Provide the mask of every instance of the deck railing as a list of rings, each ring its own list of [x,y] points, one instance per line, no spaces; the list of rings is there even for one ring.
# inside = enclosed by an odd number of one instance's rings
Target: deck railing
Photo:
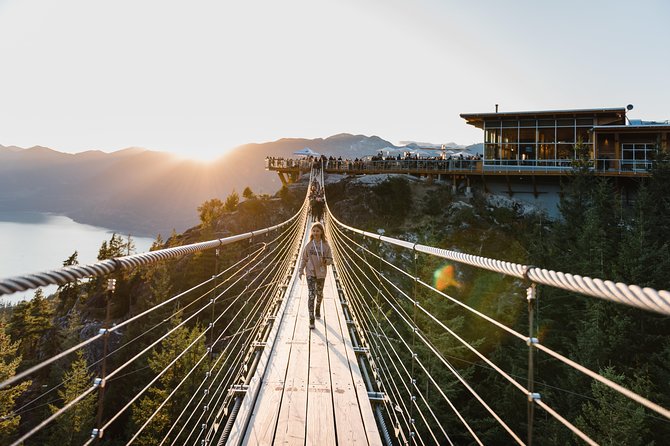
[[[535,174],[559,174],[568,173],[574,169],[574,160],[566,159],[500,160],[484,159],[450,158],[452,159],[405,159],[367,160],[336,160],[330,159],[324,160],[324,167],[327,172],[334,173],[362,173],[399,172],[432,174],[449,173],[471,173],[492,174],[509,172]],[[647,176],[653,163],[649,160],[607,159],[588,160],[591,172],[607,175]],[[266,168],[270,170],[309,170],[315,161],[307,159],[266,158]]]

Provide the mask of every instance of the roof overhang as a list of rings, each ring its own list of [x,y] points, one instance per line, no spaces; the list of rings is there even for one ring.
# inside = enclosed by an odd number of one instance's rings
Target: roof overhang
[[[666,132],[670,131],[670,124],[653,124],[651,125],[616,125],[596,126],[592,127],[594,132],[626,132],[628,133],[633,132],[637,133],[646,132],[654,133],[659,132]]]
[[[487,113],[465,113],[459,115],[469,124],[482,129],[484,121],[488,120],[521,119],[533,119],[564,118],[569,117],[573,118],[586,117],[597,117],[611,116],[615,118],[623,119],[627,110],[623,107],[618,108],[577,109],[567,110],[554,110],[532,111],[501,112]]]

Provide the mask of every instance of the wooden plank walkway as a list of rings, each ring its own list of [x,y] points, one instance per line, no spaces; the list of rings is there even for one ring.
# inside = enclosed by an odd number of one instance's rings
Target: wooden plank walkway
[[[273,347],[270,353],[266,369],[256,372],[260,377],[259,387],[255,401],[244,401],[245,406],[253,404],[249,417],[237,420],[227,444],[262,445],[364,445],[381,446],[382,442],[378,430],[339,299],[333,274],[330,267],[324,289],[324,300],[321,313],[322,318],[316,321],[316,328],[310,331],[307,306],[308,292],[306,279],[299,280],[296,272],[288,289],[283,312]]]

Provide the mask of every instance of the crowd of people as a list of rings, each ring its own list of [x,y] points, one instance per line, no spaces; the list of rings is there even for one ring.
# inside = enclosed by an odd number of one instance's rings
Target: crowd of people
[[[323,188],[318,181],[313,181],[310,187],[310,190],[308,198],[309,199],[310,209],[311,215],[314,221],[323,221],[323,215],[325,207],[325,201]]]
[[[373,171],[384,170],[411,169],[421,169],[447,171],[457,169],[475,169],[482,158],[478,155],[466,155],[462,154],[437,156],[421,156],[407,152],[393,156],[387,153],[386,157],[381,151],[373,156],[352,159],[332,156],[311,157],[299,159],[276,157],[266,157],[266,168],[294,168],[309,169],[316,163],[323,163],[323,167],[330,171],[364,171],[369,170]]]

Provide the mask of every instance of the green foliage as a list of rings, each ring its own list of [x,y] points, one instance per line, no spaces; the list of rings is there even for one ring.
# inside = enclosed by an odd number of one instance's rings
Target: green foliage
[[[31,385],[31,381],[24,381],[19,384],[7,387],[0,390],[0,444],[9,444],[9,441],[18,428],[21,416],[13,413],[15,402]],[[19,345],[17,341],[13,343],[5,330],[5,324],[0,321],[0,383],[14,376],[22,358],[16,355]]]
[[[159,233],[156,238],[152,244],[150,248],[150,251],[154,251],[162,249],[164,249],[165,245],[165,241],[163,239],[162,235]]]
[[[120,235],[113,233],[109,241],[103,241],[97,257],[100,261],[133,254],[135,251],[135,247],[130,235],[124,240]]]
[[[96,392],[92,392],[59,417],[50,430],[50,438],[54,444],[63,445],[80,445],[88,439],[94,422],[96,402]],[[87,362],[82,352],[78,350],[76,358],[72,363],[69,370],[63,376],[63,387],[58,394],[63,403],[62,407],[75,399],[91,387],[93,379],[93,373],[88,373]],[[50,403],[49,408],[53,414],[61,408]]]
[[[594,400],[583,403],[581,407],[581,414],[577,418],[575,425],[600,444],[606,446],[616,446],[620,445],[637,446],[654,443],[648,441],[649,429],[646,424],[645,408],[598,381],[593,381],[591,388]],[[627,386],[625,374],[616,374],[614,367],[608,367],[600,371],[601,375],[642,395],[647,395],[651,388],[651,382],[645,377],[641,375],[636,375],[632,384]]]
[[[453,196],[449,185],[440,185],[426,194],[422,201],[422,212],[427,215],[434,216],[441,215],[453,200]]]
[[[220,199],[216,198],[211,199],[206,201],[197,208],[202,226],[207,228],[211,228],[214,223],[223,216],[224,210],[224,204]]]
[[[238,194],[234,189],[231,194],[227,197],[224,205],[224,209],[229,212],[235,211],[236,210],[239,203],[239,196]]]
[[[59,286],[57,292],[58,304],[57,302],[56,312],[60,314],[65,312],[75,306],[79,299],[81,291],[80,281],[76,279],[75,280]],[[73,266],[79,264],[77,251],[76,251],[62,263],[64,267]]]
[[[394,223],[401,221],[411,212],[412,206],[412,192],[408,181],[404,178],[394,176],[387,179],[373,188],[375,199],[371,205],[379,215],[390,219]]]
[[[249,186],[248,186],[243,190],[242,197],[248,200],[255,198],[255,195]]]
[[[133,407],[132,419],[137,431],[159,407],[169,393],[172,392],[205,353],[204,336],[195,341],[202,333],[202,329],[197,326],[191,329],[182,326],[176,330],[161,343],[159,349],[154,350],[147,363],[154,374],[167,370],[159,379],[152,391],[147,393],[141,400],[139,404]],[[159,443],[163,437],[166,427],[177,418],[178,413],[198,386],[191,380],[182,385],[169,402],[163,406],[157,414],[138,437],[139,444],[147,445]],[[188,353],[167,369],[170,363],[181,353],[185,351],[194,342]],[[178,326],[181,321],[180,317],[174,317],[171,328]],[[196,376],[200,376],[205,369],[201,364],[196,371]]]
[[[53,328],[51,317],[53,313],[50,302],[46,300],[41,289],[37,289],[33,298],[29,301],[25,301],[16,305],[10,319],[9,328],[8,332],[12,338],[19,342],[19,352],[24,357],[25,361],[22,367],[37,361],[40,348],[44,346],[48,340],[47,335]]]

